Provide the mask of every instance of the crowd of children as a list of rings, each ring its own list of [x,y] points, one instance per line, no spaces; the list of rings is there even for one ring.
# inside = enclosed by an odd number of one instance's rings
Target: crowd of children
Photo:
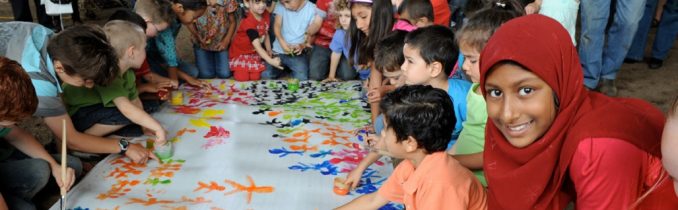
[[[0,101],[0,136],[3,140],[0,151],[0,209],[35,209],[32,197],[53,179],[60,188],[68,190],[83,172],[83,163],[77,157],[70,157],[63,181],[57,155],[50,155],[32,135],[14,124],[32,116],[41,117],[60,142],[64,126],[68,136],[67,147],[81,155],[121,154],[140,164],[157,157],[141,145],[129,142],[127,138],[147,134],[155,137],[157,145],[166,144],[168,132],[151,115],[165,99],[161,95],[182,84],[205,87],[204,79],[218,78],[245,81],[286,78],[331,82],[359,79],[364,83],[363,93],[370,106],[372,125],[369,138],[370,153],[346,176],[345,184],[356,189],[366,168],[384,155],[402,160],[377,192],[362,196],[337,209],[377,209],[390,201],[404,204],[406,209],[564,209],[569,206],[578,209],[678,209],[678,155],[671,151],[678,147],[678,98],[669,111],[668,121],[657,108],[640,100],[615,98],[614,78],[621,61],[619,49],[634,35],[636,23],[610,21],[610,31],[600,35],[593,24],[607,19],[607,14],[595,14],[594,3],[582,2],[582,36],[579,49],[575,47],[575,30],[579,1],[565,1],[469,0],[464,23],[451,28],[451,12],[445,0],[284,0],[243,0],[241,4],[234,0],[137,0],[133,10],[117,10],[103,26],[77,25],[57,33],[37,24],[21,22],[0,23],[0,92],[7,93]],[[176,36],[183,25],[190,31],[196,65],[185,62],[177,55]],[[597,38],[608,35],[620,43],[600,47]],[[623,14],[633,13],[637,8],[625,8]]]

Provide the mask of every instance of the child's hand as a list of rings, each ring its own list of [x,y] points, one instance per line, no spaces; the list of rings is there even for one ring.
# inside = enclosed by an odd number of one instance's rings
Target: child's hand
[[[289,54],[294,51],[293,50],[285,41],[280,40],[279,43],[282,49],[285,54]]]
[[[341,80],[339,80],[334,77],[329,77],[321,81],[322,82],[324,83],[329,82],[337,82]]]
[[[315,37],[315,35],[310,35],[306,34],[305,36],[305,40],[304,43],[305,47],[310,48],[312,48],[312,44],[313,44]]]
[[[156,138],[155,140],[155,144],[162,145],[166,143],[167,141],[166,136],[166,132],[164,128],[160,128],[160,129],[155,131],[154,133]]]
[[[174,87],[174,86],[171,81],[166,81],[162,82],[159,82],[154,84],[154,88],[153,92],[158,92],[160,90],[164,90],[168,91]]]
[[[281,70],[284,69],[282,65],[281,60],[279,57],[273,57],[269,62],[269,64],[276,68]]]
[[[222,51],[227,49],[230,43],[230,40],[226,40],[226,39],[222,41],[221,41],[217,47],[218,52],[219,51]]]
[[[64,187],[65,191],[69,191],[75,181],[75,174],[74,169],[73,169],[69,167],[66,168],[66,172],[64,173],[65,177],[62,178],[61,166],[57,164],[50,165],[52,175],[55,179],[60,189]]]
[[[343,183],[351,187],[348,189],[352,190],[358,187],[359,184],[364,170],[357,168],[353,170],[346,176],[346,181]]]
[[[187,83],[193,86],[199,87],[202,88],[207,88],[210,86],[207,83],[201,80],[197,79],[193,77],[188,77],[186,80]]]
[[[126,152],[125,151],[125,156],[129,158],[132,162],[139,164],[145,164],[148,160],[149,156],[151,156],[153,152],[151,152],[139,144],[133,143],[135,144],[130,144]]]

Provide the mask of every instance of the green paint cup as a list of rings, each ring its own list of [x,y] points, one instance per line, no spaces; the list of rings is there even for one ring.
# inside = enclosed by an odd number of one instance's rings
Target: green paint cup
[[[157,144],[154,145],[154,152],[161,160],[165,160],[171,158],[172,156],[172,143],[168,141],[167,143],[161,145]]]
[[[291,92],[296,92],[299,88],[299,80],[294,78],[290,79],[288,79],[288,87],[287,85],[288,90],[293,91]]]

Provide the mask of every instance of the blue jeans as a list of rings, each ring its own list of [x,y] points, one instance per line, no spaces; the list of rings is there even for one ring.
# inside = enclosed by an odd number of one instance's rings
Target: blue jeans
[[[281,54],[275,55],[280,57],[282,65],[286,67],[285,69],[290,69],[292,73],[292,77],[302,81],[308,80],[309,69],[309,65],[306,53],[309,52],[305,52],[300,55],[292,56]],[[267,68],[262,74],[262,78],[269,79],[276,79],[282,75],[283,71],[279,69],[273,68],[269,68],[267,63]]]
[[[0,162],[0,189],[9,209],[19,209],[26,210],[36,209],[35,205],[30,200],[49,183],[56,183],[52,175],[49,163],[43,159],[31,158],[24,154],[15,150],[9,159]],[[76,179],[82,174],[82,164],[78,158],[72,156],[68,156],[67,161],[67,166],[74,169]],[[60,160],[60,155],[52,155],[53,158],[58,161]]]
[[[655,12],[658,2],[658,0],[647,0],[644,9],[643,15],[640,21],[639,20],[638,28],[634,36],[634,38],[630,48],[625,58],[636,60],[642,60],[644,56],[646,44],[648,36],[654,16]]]
[[[222,79],[230,78],[231,72],[229,66],[229,61],[228,50],[218,51],[211,51],[203,49],[197,45],[194,45],[194,51],[196,63],[199,71],[198,78],[205,79],[211,79],[216,76]]]
[[[678,0],[667,0],[662,15],[657,31],[655,39],[652,48],[651,57],[662,60],[666,58],[675,40],[678,35]]]
[[[147,60],[152,71],[168,78],[167,68],[168,68],[167,64],[162,57],[158,54],[154,54],[148,53],[147,56]],[[197,77],[199,73],[198,69],[195,65],[179,60],[177,67],[183,72],[193,77]]]
[[[617,0],[614,16],[610,17],[611,6],[611,0],[588,0],[580,2],[581,20],[581,33],[579,47],[579,53],[584,73],[584,82],[587,87],[592,89],[596,88],[600,79],[614,80],[630,47],[634,35],[636,31],[644,10],[645,0]],[[613,20],[608,30],[606,30],[607,23],[609,18]]]
[[[327,78],[329,72],[331,60],[331,50],[322,46],[314,45],[310,54],[310,62],[309,79],[314,80],[323,80]],[[336,78],[346,81],[356,79],[357,73],[349,64],[347,59],[342,55],[342,56],[336,71]]]

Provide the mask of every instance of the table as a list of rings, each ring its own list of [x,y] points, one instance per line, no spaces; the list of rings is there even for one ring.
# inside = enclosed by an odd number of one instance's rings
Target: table
[[[363,194],[375,192],[393,170],[392,165],[386,157],[371,166],[362,176],[362,185],[345,196],[333,194],[333,179],[338,176],[343,177],[354,168],[367,153],[362,142],[365,136],[364,126],[369,123],[368,105],[361,97],[361,84],[357,81],[335,83],[301,82],[299,91],[288,91],[286,81],[236,82],[232,80],[208,80],[211,88],[205,89],[183,86],[178,90],[183,92],[183,105],[175,106],[165,103],[159,111],[152,115],[168,130],[168,138],[173,144],[173,155],[162,162],[152,161],[144,165],[138,165],[119,155],[109,155],[89,172],[87,176],[68,193],[67,209],[293,209],[330,209],[343,204]],[[134,139],[138,143],[153,142],[148,136]],[[381,209],[402,209],[397,204],[388,204]],[[50,209],[59,209],[58,202]]]

